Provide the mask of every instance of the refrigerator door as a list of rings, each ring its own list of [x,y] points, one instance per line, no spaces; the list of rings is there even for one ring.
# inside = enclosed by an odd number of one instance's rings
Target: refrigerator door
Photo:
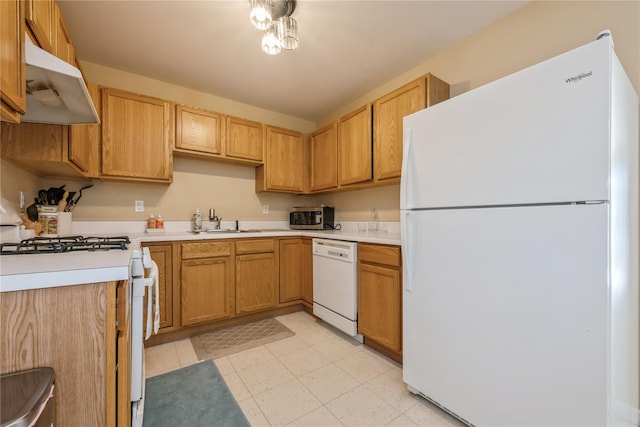
[[[543,203],[591,200],[608,200],[610,92],[610,82],[612,50],[610,38],[604,38],[406,117],[404,121],[404,150],[401,195],[401,209]]]
[[[608,297],[607,204],[441,210],[402,212],[405,261],[403,303],[404,381],[411,387],[468,422],[478,426],[607,425],[607,317]]]

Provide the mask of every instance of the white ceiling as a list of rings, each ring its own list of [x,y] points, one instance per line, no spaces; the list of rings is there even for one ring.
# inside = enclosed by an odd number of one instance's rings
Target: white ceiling
[[[315,122],[348,103],[443,51],[526,4],[526,1],[339,1],[299,0],[293,17],[298,21],[300,48],[271,57],[263,53],[260,47],[261,34],[249,24],[249,0],[187,1],[108,1],[100,0],[58,1],[79,59],[167,82]]]

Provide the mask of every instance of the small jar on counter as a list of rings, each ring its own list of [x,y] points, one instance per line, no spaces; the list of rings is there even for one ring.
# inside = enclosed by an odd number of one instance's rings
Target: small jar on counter
[[[154,216],[153,214],[150,214],[148,219],[147,222],[147,229],[155,229],[157,226],[157,221]]]
[[[161,215],[162,214],[158,214],[157,216],[156,223],[156,228],[159,229],[164,229],[164,220]]]

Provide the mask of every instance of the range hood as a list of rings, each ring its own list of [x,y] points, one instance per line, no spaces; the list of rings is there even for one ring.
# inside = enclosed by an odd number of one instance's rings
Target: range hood
[[[21,122],[60,124],[91,124],[100,123],[99,118],[79,69],[25,40],[27,100],[27,111],[21,118]]]

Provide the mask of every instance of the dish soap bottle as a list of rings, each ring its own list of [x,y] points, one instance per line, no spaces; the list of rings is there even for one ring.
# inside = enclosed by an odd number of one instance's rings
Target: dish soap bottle
[[[201,214],[199,209],[196,209],[193,219],[192,229],[194,232],[198,232],[202,231],[202,219]]]
[[[375,208],[373,208],[373,209],[370,216],[370,220],[368,226],[368,231],[373,232],[378,232],[379,225],[378,214]]]
[[[164,229],[164,219],[163,219],[161,214],[158,214],[156,220],[156,228],[159,229]]]

